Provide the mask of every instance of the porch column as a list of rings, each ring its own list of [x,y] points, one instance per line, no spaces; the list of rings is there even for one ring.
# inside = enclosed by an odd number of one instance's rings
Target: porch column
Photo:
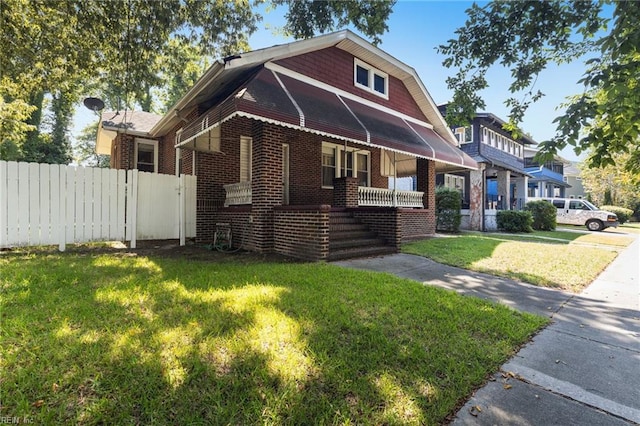
[[[486,167],[486,163],[478,163],[478,170],[472,170],[470,173],[470,196],[469,215],[470,230],[483,231],[483,211],[485,207],[483,202],[484,194],[486,193],[484,173]]]
[[[282,204],[281,169],[281,154],[283,138],[281,130],[275,125],[252,120],[252,175],[251,179],[252,193],[251,215],[249,219],[250,241],[253,245],[253,249],[258,252],[272,252],[274,248],[273,221],[273,208]]]
[[[527,200],[528,178],[526,175],[521,177],[514,180],[515,184],[515,196],[519,203],[517,206],[517,209],[523,208]]]
[[[507,210],[511,209],[510,184],[510,171],[501,170],[497,172],[498,195],[502,200],[502,209]]]
[[[334,186],[333,193],[333,206],[343,208],[358,208],[358,179],[353,177],[340,177],[338,178],[334,178],[333,185]]]
[[[548,194],[546,194],[544,182],[538,182],[538,197],[544,197]]]
[[[429,211],[426,218],[428,223],[426,229],[428,234],[432,234],[435,233],[436,226],[435,207],[435,189],[436,183],[435,163],[434,161],[421,158],[416,158],[416,190],[423,193],[423,208]]]

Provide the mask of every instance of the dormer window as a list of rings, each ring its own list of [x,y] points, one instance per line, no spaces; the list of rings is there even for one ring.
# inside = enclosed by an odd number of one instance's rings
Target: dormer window
[[[355,58],[354,60],[354,84],[355,86],[370,92],[382,97],[388,100],[388,75]]]

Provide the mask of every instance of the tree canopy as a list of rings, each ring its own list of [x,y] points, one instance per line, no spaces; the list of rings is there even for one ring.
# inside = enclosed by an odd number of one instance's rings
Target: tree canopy
[[[62,162],[69,157],[68,130],[73,105],[84,95],[101,96],[111,108],[139,107],[147,112],[155,108],[160,113],[165,103],[172,103],[198,78],[212,59],[249,50],[248,39],[262,19],[257,7],[266,3],[272,7],[283,6],[288,8],[286,30],[297,38],[310,37],[319,32],[331,30],[336,26],[352,25],[376,41],[387,29],[386,23],[395,0],[384,1],[362,0],[346,2],[332,1],[241,0],[237,1],[197,0],[125,0],[111,1],[89,0],[1,0],[0,5],[0,71],[0,155],[36,161]],[[43,133],[42,110],[48,105],[52,106],[53,122],[47,135]],[[55,154],[43,156],[43,151]]]
[[[508,130],[516,133],[529,105],[545,95],[535,87],[537,78],[550,64],[560,64],[583,59],[585,66],[584,76],[577,81],[585,88],[562,105],[566,111],[554,121],[557,125],[556,135],[550,140],[540,143],[542,161],[549,159],[561,149],[571,146],[577,154],[590,151],[588,162],[589,167],[603,167],[625,158],[626,169],[640,175],[640,2],[604,0],[537,1],[493,1],[481,7],[475,4],[467,12],[468,18],[464,26],[456,30],[456,38],[437,48],[447,56],[443,65],[457,69],[457,74],[447,79],[448,87],[454,91],[453,99],[448,108],[448,120],[458,123],[468,122],[475,112],[487,107],[478,92],[489,86],[486,75],[492,66],[499,65],[510,68],[511,74],[510,92],[515,95],[504,102],[510,109]]]

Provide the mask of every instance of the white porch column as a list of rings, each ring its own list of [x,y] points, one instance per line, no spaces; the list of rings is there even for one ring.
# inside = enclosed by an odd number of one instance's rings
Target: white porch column
[[[502,198],[502,208],[508,211],[511,207],[510,188],[510,171],[501,170],[497,172],[498,196]]]
[[[526,203],[528,192],[528,176],[524,176],[518,178],[514,180],[516,190],[515,193],[515,197],[520,200],[522,200],[522,203]]]

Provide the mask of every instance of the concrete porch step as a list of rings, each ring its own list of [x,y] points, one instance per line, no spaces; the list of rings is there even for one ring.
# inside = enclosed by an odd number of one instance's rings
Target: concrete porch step
[[[392,254],[396,252],[392,247],[386,246],[369,246],[367,247],[361,247],[330,250],[328,258],[328,261],[334,261],[362,257],[383,256],[381,255]]]
[[[352,240],[365,238],[376,238],[378,234],[368,229],[359,229],[353,229],[333,230],[335,229],[330,230],[331,234],[331,241]]]
[[[329,247],[330,253],[332,250],[336,250],[352,248],[366,248],[374,246],[375,247],[385,246],[385,240],[375,237],[367,237],[369,238],[341,239],[337,240],[333,239],[330,240]]]

